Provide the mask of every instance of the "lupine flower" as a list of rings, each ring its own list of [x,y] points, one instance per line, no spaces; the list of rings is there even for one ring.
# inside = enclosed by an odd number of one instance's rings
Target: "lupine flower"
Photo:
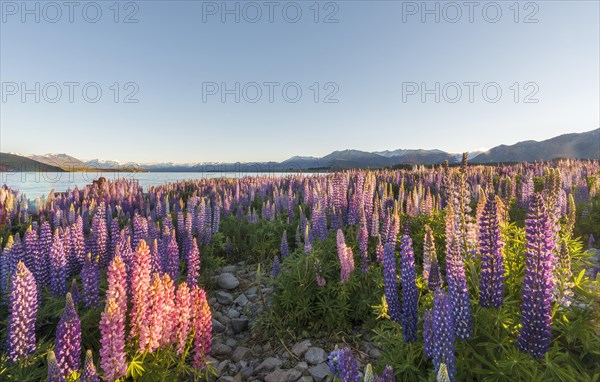
[[[425,280],[429,280],[429,275],[431,266],[432,258],[438,256],[436,255],[435,242],[433,232],[429,226],[430,225],[425,225],[425,231],[423,253],[423,276]],[[427,286],[431,290],[436,290],[429,285]]]
[[[503,256],[502,251],[503,243],[501,238],[497,213],[497,205],[495,197],[492,194],[488,199],[483,210],[479,224],[479,251],[481,259],[480,300],[481,305],[485,307],[491,306],[498,308],[503,304],[504,276]]]
[[[427,310],[424,314],[423,325],[424,351],[424,355],[428,358],[433,358],[433,318],[433,314],[432,310]]]
[[[451,382],[451,377],[450,377],[448,369],[445,363],[441,363],[436,377],[436,382]]]
[[[113,381],[125,375],[127,367],[125,349],[125,319],[127,311],[126,279],[127,275],[125,265],[120,256],[116,256],[110,264],[107,273],[108,289],[106,293],[106,305],[100,321],[101,343],[100,355],[101,359],[100,364],[104,372],[104,378],[109,381]]]
[[[276,278],[280,271],[279,255],[274,255],[274,257],[272,267],[271,278]]]
[[[80,378],[80,382],[100,382],[94,363],[93,359],[93,355],[91,350],[87,350],[83,370]]]
[[[326,285],[326,281],[322,274],[321,264],[320,263],[319,259],[315,259],[316,277],[316,282],[319,287],[322,287]]]
[[[364,377],[363,382],[375,382],[375,376],[373,372],[371,364],[369,362],[365,368]]]
[[[148,320],[149,324],[149,338],[146,351],[151,352],[159,348],[162,335],[162,329],[163,327],[162,322],[164,318],[164,299],[163,284],[159,274],[155,273],[153,276],[149,297],[151,309]]]
[[[410,237],[406,235],[401,238],[401,282],[403,294],[402,295],[402,318],[403,336],[405,342],[414,342],[417,338],[417,322],[418,318],[417,305],[417,298],[416,275],[413,250],[412,245],[412,241]]]
[[[440,272],[437,257],[435,254],[431,261],[429,276],[428,281],[427,279],[428,288],[433,291],[443,286],[443,281]]]
[[[390,365],[386,365],[382,373],[376,380],[376,382],[395,382],[395,378],[394,374],[393,369]]]
[[[553,282],[554,244],[554,233],[552,223],[547,215],[542,196],[537,192],[531,199],[526,220],[526,252],[525,275],[522,297],[521,311],[522,315],[522,325],[517,344],[521,350],[537,358],[542,358],[548,350],[551,339],[551,307]]]
[[[287,234],[285,230],[282,235],[282,237],[280,247],[281,256],[284,260],[289,254],[289,248],[287,238]]]
[[[369,236],[367,228],[366,218],[363,212],[361,219],[358,237],[358,242],[359,252],[361,256],[361,269],[363,272],[367,272],[369,267],[368,244],[368,236]]]
[[[67,291],[66,281],[67,277],[67,261],[59,231],[55,229],[52,245],[50,252],[50,288],[51,294],[55,297],[64,297]]]
[[[133,258],[133,265],[131,269],[131,278],[132,302],[130,316],[130,338],[137,338],[138,342],[138,352],[142,352],[146,348],[148,341],[148,315],[149,309],[148,302],[148,295],[150,288],[151,277],[150,252],[148,247],[144,239],[140,239]]]
[[[383,263],[384,259],[384,248],[381,239],[381,235],[378,234],[377,237],[376,254],[377,260],[379,263]]]
[[[49,262],[49,257],[52,246],[52,231],[49,222],[45,221],[41,224],[39,240],[38,242],[40,246],[35,268],[36,268],[35,274],[40,276],[40,280],[36,279],[39,288],[42,288],[48,284],[50,275]],[[81,217],[77,220],[80,221]]]
[[[81,363],[81,326],[79,317],[75,309],[74,302],[70,293],[67,293],[65,309],[56,329],[56,338],[55,342],[56,360],[63,376],[69,375],[74,371],[78,371]]]
[[[470,302],[462,256],[461,257],[458,238],[454,237],[450,246],[450,250],[446,255],[447,283],[453,312],[454,324],[454,331],[457,338],[464,340],[470,339],[471,334],[472,322],[470,312]]]
[[[166,267],[165,272],[170,276],[172,280],[177,280],[179,272],[179,253],[177,241],[175,237],[175,232],[173,231],[169,242],[166,249]]]
[[[327,363],[329,367],[330,372],[334,378],[339,378],[341,377],[340,362],[340,358],[342,351],[342,350],[336,348],[336,349],[331,352],[328,357],[328,361]]]
[[[186,280],[187,284],[191,287],[198,285],[198,281],[200,268],[200,255],[196,240],[197,239],[193,238],[188,257],[187,272],[187,276]]]
[[[172,344],[174,339],[174,332],[176,324],[175,316],[177,312],[175,304],[175,295],[174,282],[166,272],[162,277],[163,290],[163,304],[162,335],[159,342],[161,347],[166,347]]]
[[[394,243],[386,243],[384,249],[383,273],[384,279],[384,289],[386,300],[388,304],[388,313],[391,319],[396,322],[401,322],[401,314],[397,286],[396,265],[396,261],[394,253]]]
[[[176,298],[176,315],[177,325],[174,333],[177,352],[178,356],[182,354],[185,348],[190,330],[191,328],[190,321],[192,317],[192,297],[190,290],[185,282],[183,282],[177,287]]]
[[[454,341],[454,333],[453,314],[451,304],[446,294],[443,290],[439,289],[435,292],[434,301],[434,306],[432,316],[433,338],[433,363],[437,373],[443,363],[448,369],[451,382],[455,380],[454,376],[456,371],[455,366]]]
[[[97,256],[93,261],[91,253],[88,253],[83,266],[81,274],[83,289],[83,305],[87,308],[99,306],[100,301],[100,286],[99,288],[100,278],[99,259]]]
[[[47,362],[48,366],[47,381],[50,382],[64,382],[65,379],[57,362],[54,351],[50,350],[47,355]]]
[[[212,317],[209,305],[206,299],[206,295],[203,289],[196,287],[191,291],[194,297],[194,327],[195,331],[194,346],[194,367],[204,367],[206,364],[206,358],[210,351],[212,340]]]
[[[27,268],[23,262],[18,262],[15,272],[11,279],[11,287],[9,307],[10,311],[8,322],[7,347],[8,359],[12,362],[16,362],[23,359],[35,351],[36,346],[35,325],[37,311],[38,307],[37,300],[37,289],[34,276]]]
[[[571,259],[568,246],[566,241],[563,237],[560,242],[560,247],[558,253],[557,267],[555,272],[556,278],[556,282],[554,290],[554,293],[559,304],[565,307],[569,307],[572,302],[572,298],[574,294],[571,289],[574,285],[572,280]]]
[[[342,284],[350,279],[350,274],[354,271],[354,259],[353,254],[351,248],[346,245],[343,233],[341,229],[337,229],[337,243],[338,255],[340,263],[341,271],[340,277]]]
[[[359,382],[358,364],[350,348],[346,347],[347,348],[342,349],[339,358],[339,363],[340,375],[342,382]]]
[[[310,228],[308,224],[306,224],[304,232],[304,254],[308,254],[312,253],[313,249],[312,242],[312,237],[310,232]]]

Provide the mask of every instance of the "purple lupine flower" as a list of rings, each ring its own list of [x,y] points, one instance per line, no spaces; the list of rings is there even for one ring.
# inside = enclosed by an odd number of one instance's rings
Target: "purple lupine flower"
[[[521,310],[522,316],[522,325],[517,344],[521,350],[537,358],[542,358],[548,350],[551,339],[551,314],[552,290],[554,285],[553,272],[554,257],[553,253],[554,245],[554,233],[552,223],[547,214],[542,196],[537,192],[531,199],[526,220],[526,251],[525,276],[523,289]]]
[[[47,366],[48,364],[47,381],[50,382],[64,382],[65,379],[61,371],[56,358],[54,351],[50,350],[47,355]]]
[[[392,366],[388,365],[387,364],[382,373],[379,377],[376,378],[375,382],[395,382],[395,378],[394,373]]]
[[[470,338],[471,334],[472,323],[470,311],[470,302],[463,261],[460,251],[458,237],[454,236],[450,245],[450,249],[446,256],[446,275],[450,299],[453,312],[454,326],[454,332],[457,338],[462,340],[466,340]]]
[[[80,378],[80,382],[100,382],[93,359],[93,355],[91,350],[87,350],[82,373]]]
[[[435,242],[432,230],[429,225],[425,225],[425,231],[423,251],[423,275],[425,280],[429,280],[429,275],[431,266],[432,258],[436,256]],[[436,289],[428,285],[428,286],[431,291]]]
[[[381,235],[377,235],[376,254],[377,260],[379,263],[383,263],[384,257],[384,248],[381,239]]]
[[[89,308],[99,306],[100,302],[100,279],[99,258],[92,259],[91,253],[88,253],[83,266],[81,274],[83,290],[83,303],[84,307]]]
[[[350,274],[354,271],[354,261],[353,254],[351,248],[346,245],[344,235],[341,229],[337,229],[337,243],[338,255],[340,263],[341,271],[340,277],[342,284],[350,279]]]
[[[312,253],[313,249],[312,242],[312,236],[310,230],[310,228],[308,224],[306,224],[304,234],[304,250],[305,254],[309,254]]]
[[[554,287],[554,293],[559,304],[565,307],[569,307],[572,302],[572,298],[574,294],[571,288],[573,288],[574,284],[572,280],[571,259],[566,239],[562,238],[560,242],[560,246],[558,252],[558,260],[556,264],[555,274],[556,278],[556,283]]]
[[[100,265],[103,269],[110,261],[108,254],[108,236],[106,220],[106,211],[104,201],[98,207],[92,221],[93,239],[93,250],[95,256],[99,256],[100,260]]]
[[[289,247],[288,245],[287,234],[285,230],[282,235],[281,243],[280,246],[280,250],[282,259],[285,259],[289,254]]]
[[[35,324],[38,305],[37,288],[33,274],[27,268],[23,262],[18,262],[15,273],[11,276],[11,288],[9,306],[10,313],[8,321],[7,346],[8,357],[11,362],[16,362],[26,357],[35,351],[36,346],[35,329]]]
[[[280,271],[279,255],[274,255],[274,258],[272,266],[271,278],[276,278]]]
[[[41,279],[41,275],[37,273],[36,265],[38,260],[39,252],[38,236],[36,231],[30,226],[26,232],[24,236],[23,242],[24,252],[23,260],[28,269],[30,269],[36,279],[36,280]]]
[[[340,375],[342,382],[359,382],[358,364],[350,348],[346,347],[347,348],[342,349],[339,358],[339,363]]]
[[[70,293],[67,293],[65,308],[57,327],[55,343],[56,359],[63,376],[69,375],[74,371],[78,371],[81,363],[81,326],[79,317],[75,309],[74,302]]]
[[[417,323],[418,319],[417,304],[417,297],[416,275],[412,242],[411,238],[407,234],[401,238],[401,273],[402,297],[402,326],[404,342],[414,342],[417,338]]]
[[[50,288],[51,294],[55,297],[64,297],[67,291],[66,281],[67,277],[67,261],[62,242],[58,228],[54,234],[52,245],[50,252]]]
[[[394,251],[394,243],[386,243],[384,247],[383,275],[384,277],[384,292],[388,306],[388,310],[391,320],[397,322],[401,322],[401,313],[397,287],[396,262]]]
[[[179,273],[179,252],[176,238],[175,237],[175,232],[172,232],[171,238],[167,245],[166,250],[166,267],[165,272],[170,276],[172,280],[177,280]]]
[[[367,226],[365,214],[363,213],[361,218],[359,231],[358,236],[358,243],[359,251],[361,258],[361,270],[364,272],[368,272],[369,265],[368,246],[368,235],[369,237]]]
[[[490,195],[487,200],[484,208],[482,212],[479,224],[479,250],[481,261],[480,300],[481,305],[485,307],[492,306],[498,309],[503,303],[504,277],[503,256],[502,252],[503,242],[500,234],[499,221],[497,213],[497,203],[494,195]]]
[[[50,272],[49,265],[49,257],[52,246],[52,231],[49,222],[45,221],[41,225],[39,239],[38,243],[40,247],[38,259],[35,266],[35,274],[40,276],[40,280],[35,279],[38,283],[38,285],[41,289],[49,283],[49,277]],[[82,219],[79,216],[78,220]]]
[[[438,289],[435,293],[434,300],[434,304],[432,316],[433,340],[433,362],[436,373],[439,369],[441,364],[445,364],[448,370],[451,381],[455,381],[455,377],[456,370],[455,365],[454,342],[455,336],[454,332],[453,315],[451,303],[445,291]]]
[[[431,260],[429,276],[427,280],[428,287],[432,292],[439,288],[443,287],[443,281],[440,272],[437,257],[435,253]]]
[[[329,367],[330,372],[334,378],[340,378],[341,374],[340,365],[339,365],[341,353],[342,353],[342,350],[336,348],[335,350],[334,350],[329,354],[327,363]]]
[[[162,267],[162,261],[161,256],[159,252],[158,241],[158,239],[154,239],[150,248],[150,260],[152,271],[152,272],[161,273],[163,272]]]
[[[200,255],[196,240],[197,239],[193,238],[190,251],[188,255],[187,268],[187,275],[186,282],[189,287],[197,286],[198,282],[200,267]]]
[[[424,314],[423,324],[424,354],[428,359],[433,357],[433,313],[431,309],[428,309]]]

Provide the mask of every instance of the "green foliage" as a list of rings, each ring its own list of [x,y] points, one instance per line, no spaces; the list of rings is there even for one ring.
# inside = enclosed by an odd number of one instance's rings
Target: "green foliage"
[[[581,242],[569,239],[568,245],[572,255],[573,279],[576,299],[568,309],[554,302],[553,319],[553,343],[544,360],[536,360],[518,350],[515,345],[520,326],[521,315],[520,311],[524,272],[525,231],[511,223],[501,228],[506,245],[504,249],[506,277],[504,305],[498,310],[480,307],[477,298],[477,285],[469,284],[473,322],[472,339],[468,342],[455,342],[456,350],[457,381],[478,380],[504,382],[521,381],[561,381],[570,382],[599,380],[600,350],[600,287],[599,280],[589,280],[584,274],[589,265],[587,252],[582,252]],[[387,320],[381,320],[374,330],[375,339],[382,344],[383,356],[378,365],[379,369],[388,364],[394,366],[397,381],[435,381],[432,362],[426,359],[422,351],[423,345],[422,338],[412,344],[403,343],[401,325]],[[432,295],[418,279],[417,285],[422,290],[419,309],[421,320],[425,310],[431,308]],[[479,269],[474,259],[467,259],[464,264],[467,270],[471,267]]]

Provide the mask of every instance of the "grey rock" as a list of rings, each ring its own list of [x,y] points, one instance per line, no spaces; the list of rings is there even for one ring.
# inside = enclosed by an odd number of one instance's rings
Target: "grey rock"
[[[314,382],[313,377],[309,376],[303,376],[300,380],[300,382]]]
[[[216,381],[221,382],[234,382],[234,377],[230,376],[222,376]]]
[[[238,269],[239,268],[235,265],[227,265],[229,266],[225,266],[222,268],[222,272],[232,273],[237,271]]]
[[[369,349],[368,355],[372,358],[378,358],[382,355],[379,349],[374,348],[370,350]]]
[[[244,292],[248,295],[256,295],[257,293],[257,287],[251,287]]]
[[[253,374],[254,373],[254,369],[251,367],[245,367],[243,368],[242,368],[241,372],[240,372],[244,380],[246,380],[250,378]]]
[[[218,286],[223,289],[230,290],[237,288],[239,286],[239,282],[235,276],[231,273],[225,272],[226,273],[221,273],[218,278],[217,281]]]
[[[235,333],[239,333],[247,329],[248,328],[249,320],[248,318],[242,318],[233,318],[231,321],[231,326],[233,330]]]
[[[234,303],[240,306],[245,306],[249,302],[247,297],[243,294],[240,294],[234,301]]]
[[[230,361],[228,360],[224,360],[219,363],[215,369],[216,372],[218,376],[222,376],[224,374],[230,363]]]
[[[266,375],[264,379],[265,382],[293,382],[297,380],[301,377],[301,372],[297,370],[293,369],[285,370],[280,369],[276,369],[276,370]]]
[[[224,332],[226,328],[225,327],[223,324],[214,318],[212,320],[212,328],[215,332],[220,333]]]
[[[306,353],[309,348],[311,345],[311,341],[309,340],[304,340],[294,345],[291,350],[294,355],[298,357],[300,357],[305,353]]]
[[[234,362],[238,362],[242,360],[246,360],[250,358],[252,353],[251,349],[247,348],[248,347],[239,346],[234,350],[232,355],[232,359]]]
[[[240,313],[236,310],[232,308],[228,310],[227,315],[231,318],[238,318],[240,317]]]
[[[236,340],[232,338],[228,338],[225,343],[229,346],[233,348],[237,345],[237,341]]]
[[[302,361],[296,364],[295,369],[296,369],[302,372],[308,369],[308,364],[306,362]]]
[[[219,343],[217,343],[213,345],[212,350],[213,354],[217,356],[224,356],[228,355],[232,352],[232,348],[229,346],[225,344]]]
[[[315,380],[313,381],[320,382],[325,381],[327,377],[329,374],[329,368],[326,363],[321,363],[308,369],[308,371],[310,375]]]
[[[281,366],[282,365],[282,361],[278,359],[273,357],[269,357],[264,360],[255,370],[255,374],[262,373],[268,373]]]
[[[311,365],[315,365],[319,364],[323,362],[327,359],[327,356],[325,352],[322,348],[314,347],[310,347],[306,352],[304,358],[307,363]]]
[[[227,305],[231,304],[233,301],[233,296],[229,293],[222,291],[218,291],[216,294],[217,299],[220,304]]]

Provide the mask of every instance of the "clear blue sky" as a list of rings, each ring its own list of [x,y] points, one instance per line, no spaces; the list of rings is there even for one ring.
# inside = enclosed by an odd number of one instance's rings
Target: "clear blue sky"
[[[460,1],[462,17],[454,23],[458,11],[441,3],[427,2],[430,8],[440,5],[440,23],[420,9],[422,2],[356,1],[321,2],[316,24],[314,1],[280,2],[273,8],[273,23],[269,22],[269,8],[259,1],[262,15],[255,23],[256,8],[240,1],[239,24],[230,13],[222,23],[220,12],[237,7],[235,2],[168,1],[139,1],[127,6],[121,2],[116,24],[113,1],[99,2],[102,14],[94,24],[97,9],[88,5],[84,19],[82,1],[73,11],[73,23],[69,22],[69,9],[41,8],[38,15],[27,13],[20,2],[2,1],[0,72],[2,86],[0,149],[4,152],[37,153],[67,153],[83,159],[100,158],[142,162],[169,161],[178,162],[283,160],[294,155],[323,156],[334,150],[351,148],[368,151],[404,148],[437,148],[455,153],[530,139],[543,139],[564,133],[587,131],[600,127],[599,1],[556,1],[520,2],[518,17],[512,1],[499,2],[502,14],[494,24],[496,9],[481,2],[473,11],[473,22],[469,22],[469,9]],[[232,89],[238,81],[241,89],[248,83],[258,83],[263,94],[257,103],[250,102],[256,95],[256,86],[248,85],[238,104],[230,93],[223,104],[219,90],[205,83],[224,83]],[[438,104],[430,94],[422,103],[419,92],[406,83],[424,83],[432,89],[438,81],[441,89],[448,83],[458,83],[463,93],[457,103],[448,102],[456,97],[456,86],[447,84]],[[299,101],[291,104],[282,97],[282,86],[292,81],[303,90]],[[92,103],[82,97],[82,86],[93,81],[103,90],[98,102]],[[498,102],[492,103],[482,97],[483,85],[496,82],[503,92]],[[136,88],[122,89],[129,81],[137,84],[136,103],[125,103],[122,98]],[[35,89],[35,82],[40,82],[39,103],[22,88]],[[265,82],[278,82],[272,103]],[[473,103],[469,103],[467,82],[476,82]],[[110,86],[116,82],[121,85],[117,104]],[[333,90],[338,103],[324,103],[323,98]],[[72,104],[65,83],[76,82]],[[314,82],[320,83],[319,102],[314,103]],[[524,103],[525,97],[534,91],[537,103]],[[292,23],[298,7],[303,11],[299,21]],[[55,81],[63,93],[54,104],[56,90]],[[94,87],[87,87],[89,99],[95,98]],[[288,98],[295,98],[295,88],[288,87]],[[516,104],[514,82],[521,87]],[[495,87],[488,88],[489,99],[495,98]],[[130,14],[138,23],[122,22]],[[203,94],[203,86],[217,95]],[[326,16],[338,23],[323,23]],[[36,2],[27,2],[29,9],[34,9]]]

